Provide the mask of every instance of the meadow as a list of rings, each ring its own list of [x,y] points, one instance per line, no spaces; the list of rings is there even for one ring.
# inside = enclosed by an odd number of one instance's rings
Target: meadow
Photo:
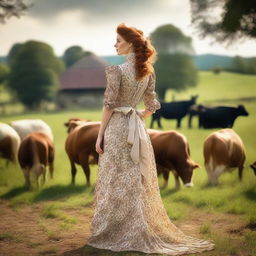
[[[174,177],[170,175],[168,187],[161,190],[161,195],[170,219],[186,233],[207,239],[212,239],[216,244],[216,250],[204,253],[200,255],[231,255],[242,255],[249,256],[256,255],[256,177],[249,165],[256,160],[256,138],[255,134],[256,120],[256,76],[235,74],[223,72],[217,75],[210,72],[200,72],[198,86],[183,92],[175,94],[175,100],[188,99],[192,95],[198,94],[198,103],[210,105],[217,105],[222,104],[236,106],[243,103],[249,113],[249,117],[238,117],[233,128],[240,136],[245,144],[246,152],[246,160],[242,182],[238,182],[238,171],[228,172],[220,177],[218,186],[212,187],[206,184],[207,179],[202,152],[203,141],[210,133],[218,129],[204,130],[198,129],[196,117],[193,121],[193,128],[189,130],[187,117],[182,120],[182,128],[178,130],[187,137],[190,147],[192,159],[200,164],[200,168],[195,170],[193,177],[194,188],[181,187],[179,191],[174,190]],[[0,226],[0,255],[105,255],[139,256],[144,254],[136,252],[127,252],[117,253],[95,249],[86,245],[86,239],[89,233],[89,224],[92,216],[93,194],[97,173],[97,165],[91,166],[91,187],[87,187],[84,174],[79,166],[75,186],[70,185],[71,177],[69,162],[64,149],[64,144],[67,133],[63,123],[71,117],[79,117],[97,121],[101,119],[101,109],[89,110],[79,110],[59,112],[9,114],[1,117],[1,122],[8,122],[12,120],[30,118],[40,118],[49,124],[53,131],[55,139],[55,171],[53,181],[48,177],[45,185],[36,190],[28,191],[23,187],[24,177],[18,165],[10,164],[6,169],[4,160],[0,159],[0,215],[2,219]],[[162,120],[164,130],[171,130],[176,128],[176,120]],[[174,92],[168,91],[167,100],[171,100]],[[163,183],[162,177],[158,177],[160,188]],[[149,128],[150,117],[146,121]]]

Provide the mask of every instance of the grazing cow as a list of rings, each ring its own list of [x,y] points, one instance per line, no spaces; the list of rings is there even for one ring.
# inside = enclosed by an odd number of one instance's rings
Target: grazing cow
[[[180,186],[179,181],[179,176],[187,188],[188,187],[193,186],[191,179],[194,168],[200,167],[190,159],[188,144],[186,138],[180,133],[173,131],[160,132],[156,130],[148,129],[154,150],[157,166],[158,174],[162,173],[164,177],[166,186],[168,182],[169,171],[173,169],[177,190]],[[87,181],[87,185],[90,185],[90,171],[89,164],[98,164],[98,154],[95,149],[96,142],[100,126],[100,122],[89,122],[87,123],[79,121],[72,121],[68,123],[72,128],[70,133],[67,138],[66,143],[66,151],[69,157],[71,165],[72,181],[73,185],[75,182],[76,168],[74,163],[82,165]]]
[[[20,145],[20,138],[17,132],[10,126],[6,124],[2,123],[0,123],[0,157],[1,157],[7,160],[7,163],[8,165],[9,161],[16,162],[17,158],[18,149]]]
[[[189,112],[189,126],[191,126],[191,121],[193,114],[194,116],[197,111],[199,118],[199,128],[203,128],[207,129],[214,128],[232,128],[234,124],[235,120],[238,116],[247,116],[249,115],[244,106],[242,105],[236,106],[238,107],[224,106],[208,107],[201,105],[196,106],[198,107],[194,106]]]
[[[218,183],[218,179],[221,174],[228,169],[234,168],[238,168],[239,172],[239,176],[240,182],[242,179],[242,173],[244,165],[245,159],[245,151],[243,143],[240,137],[231,129],[223,129],[209,135],[206,139],[204,143],[203,151],[204,155],[205,166],[208,176],[209,183],[214,185]]]
[[[53,134],[51,128],[43,121],[39,119],[27,119],[25,120],[19,120],[11,122],[11,126],[16,130],[20,137],[22,139],[29,134],[33,132],[42,132],[46,134],[51,140],[53,143]]]
[[[154,151],[155,159],[157,166],[158,175],[162,173],[165,181],[164,187],[167,186],[169,176],[169,172],[172,171],[175,178],[176,189],[180,189],[180,186],[179,177],[187,188],[193,186],[192,180],[191,182],[193,171],[194,169],[200,166],[190,158],[190,152],[188,143],[186,137],[180,133],[173,131],[161,131],[150,129],[148,131],[152,144]]]
[[[161,108],[156,111],[152,116],[151,121],[150,128],[153,128],[154,123],[156,120],[158,124],[158,128],[162,128],[162,126],[160,120],[161,117],[168,119],[175,119],[177,120],[177,124],[176,128],[180,128],[181,126],[181,121],[184,116],[188,113],[189,107],[195,104],[197,99],[198,95],[194,96],[192,96],[190,100],[184,101],[179,101],[171,102],[167,103],[161,102]]]
[[[29,188],[31,184],[30,181],[30,173],[35,175],[37,187],[38,187],[38,179],[40,175],[43,175],[43,183],[45,183],[46,168],[49,164],[50,177],[53,178],[53,174],[54,168],[53,164],[54,160],[54,146],[52,141],[45,133],[39,132],[33,132],[26,136],[22,141],[19,150],[18,154],[18,158],[19,162],[24,174],[25,180],[25,185]]]
[[[75,176],[77,171],[75,164],[81,165],[85,174],[87,181],[87,185],[90,186],[90,169],[89,164],[96,163],[98,162],[98,154],[95,149],[95,146],[100,126],[100,122],[91,122],[75,121],[71,121],[69,123],[70,129],[69,127],[70,132],[66,140],[65,145],[65,149],[70,161],[71,166],[72,180],[72,184],[76,183],[75,182]]]
[[[249,166],[253,169],[255,176],[256,174],[256,160],[254,163]]]

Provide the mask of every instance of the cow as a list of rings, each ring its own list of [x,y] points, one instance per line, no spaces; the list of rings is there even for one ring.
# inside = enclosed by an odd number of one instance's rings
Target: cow
[[[51,128],[43,121],[39,119],[26,119],[24,120],[20,120],[12,121],[10,125],[16,130],[20,137],[22,139],[29,134],[33,132],[42,132],[46,134],[51,140],[53,143],[53,134]]]
[[[228,169],[233,170],[231,169],[238,168],[239,178],[240,182],[242,179],[242,174],[244,166],[245,158],[246,158],[244,146],[242,141],[238,134],[237,134],[231,129],[227,128],[212,133],[205,139],[203,147],[204,161],[205,166],[208,176],[208,183],[214,185],[218,184],[218,179],[220,175]]]
[[[181,121],[184,116],[188,113],[189,107],[195,104],[197,99],[198,95],[194,95],[196,96],[191,96],[191,99],[186,101],[179,101],[169,102],[167,103],[161,102],[161,108],[157,110],[152,115],[150,126],[151,130],[152,129],[155,121],[157,121],[158,125],[159,126],[157,127],[162,129],[162,126],[160,120],[161,117],[168,119],[175,119],[177,120],[177,124],[176,128],[181,128]]]
[[[221,106],[209,107],[201,105],[199,105],[196,107],[194,106],[189,112],[189,126],[191,126],[191,120],[196,111],[198,112],[199,120],[199,128],[211,129],[212,128],[232,128],[237,117],[240,116],[247,116],[249,115],[244,106],[240,105],[236,107],[228,106]]]
[[[3,123],[0,123],[0,157],[6,159],[7,166],[10,161],[14,163],[17,161],[17,157],[18,149],[20,145],[20,138],[18,134],[12,127],[7,124]]]
[[[168,131],[162,132],[152,129],[148,129],[149,134],[154,150],[157,166],[158,175],[162,173],[164,177],[166,186],[168,182],[169,172],[171,169],[173,172],[175,177],[176,187],[178,190],[180,188],[179,177],[188,188],[194,185],[191,181],[193,170],[194,169],[200,166],[190,158],[188,144],[184,135],[174,131]],[[76,169],[75,164],[80,164],[82,167],[86,177],[88,187],[90,184],[90,169],[89,164],[98,164],[98,154],[95,149],[96,142],[100,126],[100,122],[69,121],[69,124],[72,128],[66,140],[65,148],[69,158],[71,166],[72,180],[73,185],[75,182]]]
[[[165,181],[164,188],[168,183],[169,173],[171,170],[175,178],[175,185],[176,189],[180,189],[180,183],[179,179],[181,179],[183,183],[186,187],[192,187],[193,185],[192,180],[193,170],[200,166],[192,160],[190,156],[190,151],[188,143],[186,137],[180,133],[175,131],[160,131],[152,129],[147,129],[154,151],[155,159],[157,167],[158,175],[162,173]]]
[[[75,164],[81,165],[85,174],[88,186],[90,186],[90,169],[89,164],[98,163],[98,154],[95,149],[95,146],[100,126],[100,122],[95,122],[73,121],[69,121],[69,129],[70,133],[69,133],[65,143],[65,149],[70,161],[72,178],[72,184],[75,184],[75,178],[77,170]]]
[[[49,166],[50,176],[53,179],[54,165],[53,167],[54,161],[54,146],[52,141],[50,137],[44,133],[40,132],[33,132],[26,136],[21,142],[20,147],[18,153],[18,160],[21,168],[22,168],[25,179],[25,186],[29,188],[31,187],[30,176],[31,172],[35,177],[37,187],[39,186],[38,179],[42,174],[43,180],[43,184],[45,183],[46,167]]]
[[[255,176],[256,174],[256,160],[254,163],[249,166],[253,169]]]

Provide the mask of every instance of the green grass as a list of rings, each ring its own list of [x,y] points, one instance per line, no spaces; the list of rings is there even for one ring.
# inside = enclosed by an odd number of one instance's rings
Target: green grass
[[[198,130],[197,125],[197,119],[193,121],[193,129],[187,129],[187,117],[182,120],[182,127],[179,131],[187,137],[190,147],[193,160],[200,164],[201,168],[195,170],[193,177],[194,187],[189,189],[182,186],[180,191],[175,190],[174,177],[170,175],[168,188],[161,190],[162,198],[170,218],[177,223],[181,222],[188,217],[191,209],[200,210],[210,213],[231,213],[241,216],[248,225],[255,226],[256,206],[256,178],[248,165],[256,160],[256,138],[255,134],[256,120],[256,76],[242,75],[227,73],[216,75],[209,72],[200,72],[200,83],[197,87],[175,95],[177,99],[186,99],[195,94],[199,94],[198,103],[215,104],[226,104],[233,105],[244,104],[249,113],[249,117],[238,117],[233,128],[241,137],[244,142],[246,150],[246,160],[243,181],[239,183],[237,170],[223,174],[219,179],[220,185],[215,187],[206,186],[207,177],[203,162],[202,147],[204,139],[212,132],[218,130]],[[5,168],[5,162],[0,159],[0,196],[10,202],[13,207],[23,204],[34,204],[42,202],[49,204],[44,210],[42,219],[46,220],[52,216],[62,220],[60,228],[64,230],[69,229],[69,225],[76,223],[76,219],[63,218],[63,209],[68,208],[80,209],[82,214],[92,213],[86,211],[93,201],[93,194],[97,173],[97,166],[91,166],[91,179],[92,187],[85,186],[86,180],[82,170],[79,166],[75,186],[70,185],[71,177],[69,162],[64,149],[64,145],[67,134],[63,123],[71,117],[78,117],[96,120],[101,120],[101,109],[91,110],[83,110],[46,113],[31,113],[6,115],[1,118],[1,122],[8,122],[15,119],[32,118],[39,118],[47,122],[54,132],[56,151],[54,179],[52,181],[48,176],[45,186],[36,190],[28,191],[23,188],[24,180],[23,174],[18,166],[10,164],[9,169]],[[208,255],[239,255],[229,237],[216,237],[209,223],[204,223],[200,228],[201,234],[209,236],[216,241],[218,248],[215,253],[220,254],[204,254]],[[255,250],[255,231],[248,231],[244,237],[243,243],[247,245],[249,251]],[[177,123],[173,120],[161,120],[165,130],[175,129]],[[93,255],[103,255],[101,250],[96,250],[86,245],[81,251],[87,253],[93,252]],[[49,236],[54,238],[57,234],[48,230]],[[167,100],[171,100],[172,92],[168,91]],[[111,252],[106,252],[104,255],[116,255]],[[118,255],[131,255],[128,253],[118,253]],[[160,187],[163,181],[161,176],[159,181]],[[145,122],[149,128],[150,119]],[[133,256],[142,254],[133,252]]]

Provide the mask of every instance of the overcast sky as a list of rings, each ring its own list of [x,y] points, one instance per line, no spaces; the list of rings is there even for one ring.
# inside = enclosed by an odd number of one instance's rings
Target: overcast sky
[[[6,55],[14,43],[27,41],[32,39],[46,42],[52,46],[56,54],[60,56],[69,47],[73,45],[80,45],[83,49],[91,51],[98,55],[112,55],[116,54],[114,46],[116,34],[115,30],[117,25],[124,22],[127,26],[134,26],[144,31],[147,36],[159,26],[165,24],[172,24],[181,29],[183,33],[193,38],[193,44],[196,54],[202,54],[207,53],[229,55],[256,56],[256,41],[246,41],[227,48],[219,44],[211,44],[211,39],[199,39],[196,34],[190,23],[190,9],[189,0],[34,0],[34,5],[26,14],[19,19],[14,17],[8,20],[6,24],[0,26],[0,56]]]

